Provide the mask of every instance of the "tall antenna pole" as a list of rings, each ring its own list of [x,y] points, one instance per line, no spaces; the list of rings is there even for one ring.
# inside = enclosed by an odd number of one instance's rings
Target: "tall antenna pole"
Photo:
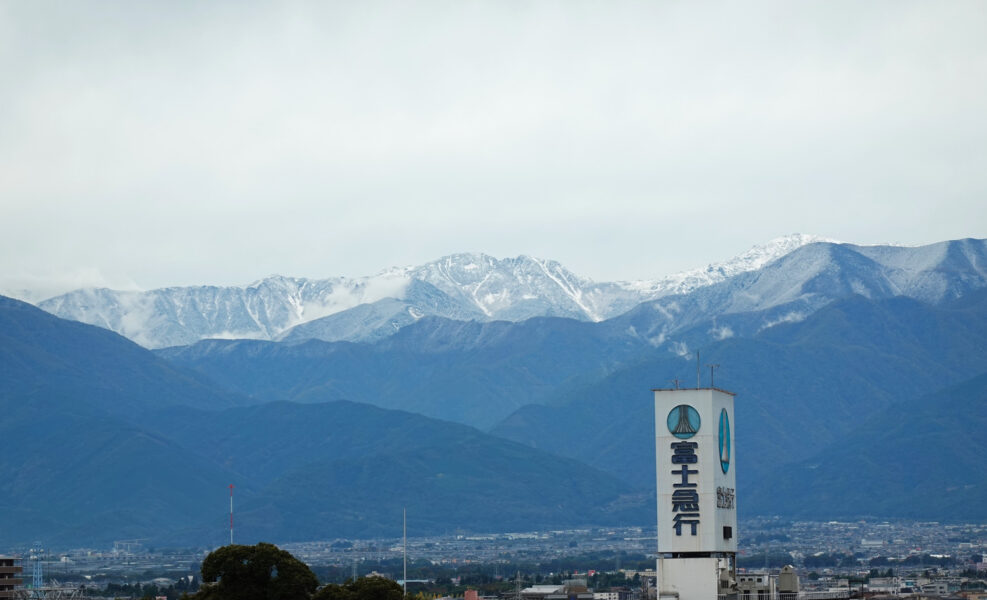
[[[714,382],[714,370],[720,366],[719,364],[707,364],[707,365],[710,369],[710,386],[711,388],[715,387]]]
[[[700,368],[700,353],[697,349],[696,354],[696,361],[697,385],[697,389],[700,389],[701,385]]]
[[[33,568],[32,587],[31,598],[38,599],[43,599],[45,594],[43,590],[44,586],[44,582],[43,569],[44,569],[43,558],[44,549],[42,547],[40,542],[36,542],[36,548],[32,549]]]
[[[407,536],[406,513],[406,507],[403,511],[403,561],[404,565],[403,580],[403,592],[405,597],[407,597]]]
[[[234,520],[233,513],[233,484],[229,484],[230,494],[230,545],[233,545]]]

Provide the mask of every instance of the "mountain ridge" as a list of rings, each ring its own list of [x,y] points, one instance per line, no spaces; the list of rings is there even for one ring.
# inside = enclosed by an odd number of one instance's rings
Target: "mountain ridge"
[[[802,320],[833,301],[855,295],[874,299],[904,296],[934,305],[946,302],[987,286],[987,241],[968,238],[915,247],[863,246],[822,242],[805,245],[767,264],[759,270],[745,272],[683,295],[668,296],[644,303],[607,322],[627,330],[657,346],[679,344],[682,354],[688,354],[688,347],[708,342],[720,335],[751,335],[777,324]],[[721,332],[710,331],[704,336],[683,333],[713,318]]]
[[[499,259],[480,253],[452,254],[416,267],[394,267],[368,277],[313,279],[272,276],[244,286],[193,286],[162,288],[145,291],[117,291],[104,288],[77,290],[42,301],[38,306],[59,316],[111,329],[150,349],[187,344],[206,338],[280,339],[298,340],[306,336],[332,341],[363,341],[380,339],[425,315],[462,319],[519,321],[536,316],[556,316],[598,322],[629,310],[641,302],[674,293],[684,293],[760,266],[794,249],[825,238],[796,234],[756,246],[734,259],[651,281],[597,283],[573,273],[555,261],[525,256]],[[431,287],[426,293],[412,285],[414,281]],[[389,300],[373,310],[367,306]],[[358,314],[341,314],[358,308]]]
[[[258,400],[317,401],[327,395],[394,408],[407,408],[424,414],[487,429],[525,404],[550,404],[566,394],[642,360],[693,356],[696,349],[711,347],[728,339],[769,338],[772,329],[803,321],[833,303],[856,297],[874,300],[912,299],[899,293],[917,294],[930,307],[945,305],[957,294],[970,296],[987,287],[987,272],[980,271],[981,263],[987,264],[987,243],[947,242],[917,249],[897,248],[883,250],[891,267],[862,254],[859,246],[819,243],[803,246],[757,271],[743,273],[685,295],[670,296],[642,304],[619,317],[596,323],[556,317],[538,317],[515,323],[507,321],[462,321],[426,316],[373,343],[302,341],[296,343],[203,341],[190,346],[158,350],[160,355]],[[936,269],[950,253],[959,255],[958,269]],[[902,273],[906,262],[913,268]]]

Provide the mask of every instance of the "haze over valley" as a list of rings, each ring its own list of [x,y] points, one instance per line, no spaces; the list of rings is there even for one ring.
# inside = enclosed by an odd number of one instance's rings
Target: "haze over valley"
[[[417,532],[484,531],[649,523],[652,513],[654,460],[650,388],[695,382],[697,350],[701,356],[700,385],[709,386],[708,364],[718,364],[715,385],[737,393],[740,515],[787,515],[816,520],[860,517],[973,520],[985,518],[987,474],[974,459],[987,398],[987,240],[955,240],[921,247],[861,246],[792,235],[755,248],[742,256],[683,275],[638,284],[594,283],[551,261],[455,255],[403,272],[396,296],[354,296],[372,284],[268,278],[253,286],[178,288],[145,292],[78,290],[40,303],[48,311],[120,326],[133,341],[101,327],[57,317],[15,299],[2,300],[4,437],[15,451],[5,469],[3,530],[17,542],[39,535],[66,544],[144,536],[168,543],[221,541],[221,491],[232,482],[238,493],[239,530],[246,539],[298,540],[383,535],[403,507]],[[327,299],[341,285],[359,304],[288,327],[300,297]],[[240,319],[261,331],[264,315],[285,318],[262,339],[208,339],[215,329]],[[182,335],[192,343],[149,350],[133,342],[165,338]],[[890,469],[890,455],[918,454],[905,473]],[[605,314],[583,311],[591,298],[595,307],[629,305]],[[919,449],[905,431],[918,428],[929,442]],[[946,505],[936,491],[946,484],[957,490]],[[847,469],[863,474],[869,486],[841,476]],[[141,319],[134,319],[134,304],[145,306]]]

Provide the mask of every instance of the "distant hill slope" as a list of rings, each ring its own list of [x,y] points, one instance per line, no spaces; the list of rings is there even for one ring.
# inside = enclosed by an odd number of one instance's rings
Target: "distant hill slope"
[[[179,524],[210,498],[212,481],[229,478],[228,471],[137,425],[149,412],[169,406],[185,405],[219,408],[232,406],[242,399],[209,383],[203,376],[168,363],[123,337],[101,328],[57,318],[28,304],[0,296],[0,456],[0,542],[32,542],[40,536],[50,543],[137,537],[166,523]]]
[[[0,545],[28,544],[39,538],[56,545],[104,545],[116,539],[144,538],[155,544],[222,544],[228,533],[228,484],[235,484],[238,541],[253,543],[260,540],[295,541],[394,534],[403,506],[409,510],[409,524],[421,535],[453,530],[488,531],[647,522],[651,513],[648,495],[591,467],[459,426],[416,415],[353,403],[305,404],[279,403],[217,412],[173,407],[152,417],[141,428],[66,399],[24,398],[4,406],[4,418],[0,422]]]
[[[737,392],[737,461],[741,497],[749,497],[748,491],[770,480],[783,465],[806,458],[852,431],[859,423],[902,401],[962,380],[987,364],[987,295],[983,290],[938,308],[901,297],[875,301],[857,297],[834,303],[801,322],[776,325],[749,339],[733,337],[702,348],[702,363],[719,363],[715,385]],[[695,380],[695,361],[669,357],[648,360],[619,371],[582,390],[566,393],[563,401],[552,406],[526,406],[493,429],[493,433],[582,460],[629,481],[650,483],[654,473],[653,420],[650,387],[669,387],[671,378],[678,377],[690,387]],[[753,501],[745,501],[740,510],[753,514],[766,509]],[[703,382],[708,385],[708,369],[703,371]]]
[[[245,508],[260,540],[275,536],[291,540],[328,539],[335,537],[398,536],[402,509],[408,509],[408,527],[417,534],[438,534],[459,530],[484,532],[571,528],[595,525],[646,525],[653,520],[653,497],[575,461],[564,461],[543,452],[533,455],[530,448],[505,445],[488,437],[466,444],[436,445],[409,452],[372,455],[351,460],[318,462],[288,473],[267,489],[266,502],[253,502]]]
[[[257,486],[238,497],[240,535],[262,539],[299,540],[391,534],[397,530],[402,507],[408,508],[409,525],[422,534],[452,530],[493,531],[586,524],[646,523],[651,515],[649,496],[587,465],[487,435],[467,426],[438,421],[418,415],[347,402],[301,404],[277,402],[258,406],[233,409],[217,414],[201,414],[181,408],[167,410],[154,420],[155,427],[199,454],[223,465]]]
[[[778,470],[749,491],[751,496],[744,500],[761,513],[826,519],[878,515],[884,518],[907,518],[928,520],[977,522],[984,520],[987,503],[987,464],[983,459],[987,452],[987,377],[986,373],[932,394],[906,400],[874,415],[811,458]]]
[[[566,319],[538,318],[515,324],[501,321],[484,323],[425,318],[375,345],[310,341],[296,345],[256,341],[203,341],[191,346],[159,350],[157,354],[183,367],[193,368],[228,387],[260,401],[279,400],[316,401],[344,399],[415,412],[482,428],[492,426],[522,405],[544,402],[562,389],[597,380],[629,360],[653,350],[647,342],[593,324]]]
[[[181,404],[209,408],[228,408],[242,401],[238,396],[217,387],[200,374],[169,363],[120,335],[98,327],[58,318],[26,303],[0,296],[0,397],[12,401],[22,396],[63,398],[97,407],[113,414],[132,417],[143,411],[173,404]]]
[[[105,545],[116,539],[155,538],[165,531],[182,532],[192,544],[203,539],[193,531],[203,510],[222,503],[222,483],[233,481],[234,474],[171,441],[77,400],[69,391],[63,396],[46,391],[14,396],[0,394],[0,545],[7,547],[30,544],[39,539],[58,545]]]
[[[407,506],[420,533],[436,533],[452,527],[471,530],[616,523],[649,515],[644,497],[632,486],[578,462],[480,433],[475,429],[408,413],[343,402],[305,405],[281,403],[220,411],[194,407],[228,406],[241,400],[107,330],[59,319],[21,302],[0,298],[0,508],[0,546],[28,544],[37,539],[64,545],[103,545],[115,539],[144,538],[156,543],[221,545],[227,536],[228,484],[237,486],[239,540],[246,542],[378,535],[392,531],[394,507]]]
[[[485,314],[472,305],[458,302],[430,284],[412,278],[407,285],[401,298],[386,298],[338,312],[328,316],[304,322],[288,329],[275,337],[278,341],[293,342],[303,342],[310,339],[356,341],[376,341],[392,335],[405,326],[412,324],[425,316],[437,316],[465,321],[486,319]]]

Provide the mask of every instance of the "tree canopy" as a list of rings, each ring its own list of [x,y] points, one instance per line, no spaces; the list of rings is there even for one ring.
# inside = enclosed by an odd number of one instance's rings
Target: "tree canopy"
[[[377,576],[368,576],[361,578],[347,581],[342,585],[330,584],[318,591],[312,600],[403,600],[403,590],[395,581]]]
[[[203,582],[213,584],[205,586],[191,598],[198,600],[308,600],[318,586],[318,580],[309,567],[287,552],[267,543],[259,543],[254,546],[230,545],[219,548],[208,555],[203,562],[201,569]]]

